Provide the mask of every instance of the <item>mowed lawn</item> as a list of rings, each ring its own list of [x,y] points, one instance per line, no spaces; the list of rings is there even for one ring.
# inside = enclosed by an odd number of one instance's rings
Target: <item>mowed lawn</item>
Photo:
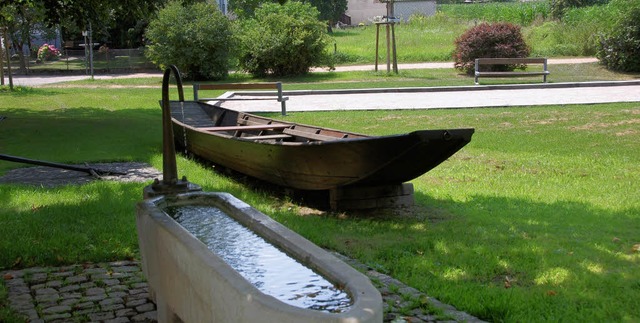
[[[239,182],[185,157],[178,158],[179,174],[211,191],[228,191],[323,247],[339,251],[454,306],[486,320],[515,322],[544,321],[640,321],[640,252],[640,140],[640,103],[592,105],[439,110],[291,113],[286,120],[376,135],[406,132],[419,129],[470,127],[477,129],[471,143],[439,167],[413,181],[416,191],[416,207],[372,212],[325,212],[314,210],[282,196]],[[3,120],[0,124],[0,149],[2,153],[63,162],[144,161],[161,168],[160,111],[157,104],[159,88],[70,88],[22,89],[14,93],[1,92]],[[105,261],[138,257],[133,205],[141,199],[143,184],[97,182],[87,185],[50,188],[0,184],[0,269]],[[0,173],[23,165],[0,161]]]

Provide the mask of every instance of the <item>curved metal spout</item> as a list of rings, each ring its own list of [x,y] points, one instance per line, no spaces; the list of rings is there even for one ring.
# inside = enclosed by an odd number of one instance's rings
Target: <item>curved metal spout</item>
[[[161,100],[162,114],[163,142],[163,177],[162,181],[156,179],[153,184],[146,187],[143,192],[144,199],[161,195],[168,195],[188,192],[201,191],[200,187],[187,181],[186,176],[179,180],[177,174],[176,155],[171,115],[171,109],[169,97],[169,82],[172,71],[175,77],[179,94],[179,98],[180,102],[184,102],[184,96],[181,77],[179,71],[176,66],[172,65],[165,70],[163,79],[162,90],[162,102]]]
[[[163,181],[165,185],[175,185],[178,181],[175,146],[171,118],[171,114],[169,94],[169,84],[171,73],[173,72],[177,85],[179,95],[179,99],[182,103],[184,100],[184,96],[182,82],[179,71],[176,66],[171,65],[164,72],[162,87],[162,116],[163,138]]]

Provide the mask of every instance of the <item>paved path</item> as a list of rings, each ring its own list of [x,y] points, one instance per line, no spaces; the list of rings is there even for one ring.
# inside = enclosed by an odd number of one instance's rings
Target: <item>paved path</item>
[[[13,82],[14,86],[25,86],[36,87],[58,83],[83,80],[89,80],[91,76],[83,75],[13,75]],[[123,74],[95,75],[93,79],[103,80],[107,79],[124,78],[156,77],[160,78],[163,74],[159,73],[145,73]],[[5,76],[5,85],[9,84],[8,78]]]
[[[640,81],[620,81],[616,82],[562,83],[531,85],[506,85],[420,88],[312,91],[285,91],[289,98],[286,104],[288,112],[305,111],[399,109],[465,108],[546,105],[581,104],[623,102],[640,102]],[[246,112],[279,112],[281,108],[278,102],[267,100],[250,100],[246,101],[225,101],[222,106]],[[251,98],[251,95],[237,94],[233,97]]]
[[[398,64],[398,70],[415,69],[427,69],[454,68],[454,62],[425,62],[423,63],[410,63]],[[547,63],[551,65],[558,64],[577,64],[598,62],[597,58],[591,57],[583,57],[579,58],[564,58],[548,59]],[[334,70],[338,72],[349,71],[372,71],[375,69],[375,65],[354,65],[350,66],[337,66]],[[379,71],[386,71],[387,68],[386,63],[379,63],[378,67]],[[311,70],[315,72],[328,71],[328,68],[318,68]]]
[[[36,75],[32,76],[14,75],[13,80],[14,85],[19,86],[39,86],[56,83],[90,79],[88,75]],[[453,68],[453,62],[427,62],[425,63],[410,63],[398,65],[400,70],[409,69],[423,69],[446,68]],[[163,77],[159,71],[158,73],[146,73],[126,74],[120,75],[116,74],[104,75],[94,75],[95,79],[131,78],[142,77]],[[549,59],[547,64],[576,64],[597,62],[597,58],[586,57],[585,58]],[[334,70],[338,72],[347,71],[374,71],[375,65],[350,65],[348,66],[337,66]],[[326,68],[316,68],[311,71],[317,72],[328,71]],[[380,70],[386,70],[386,64],[378,66]],[[8,78],[5,76],[5,84],[8,84]]]

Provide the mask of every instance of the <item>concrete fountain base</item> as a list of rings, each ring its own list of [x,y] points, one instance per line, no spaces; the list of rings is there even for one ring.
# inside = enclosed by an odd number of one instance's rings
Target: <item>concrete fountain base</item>
[[[137,226],[142,259],[142,266],[158,308],[158,319],[162,322],[366,322],[382,322],[383,314],[381,295],[367,277],[327,252],[231,195],[226,193],[205,193],[199,192],[150,199],[139,203],[137,209]],[[331,282],[341,287],[351,296],[353,303],[349,309],[340,313],[331,313],[301,308],[286,304],[260,291],[169,216],[163,210],[170,206],[211,205],[218,208],[304,265],[311,268]]]

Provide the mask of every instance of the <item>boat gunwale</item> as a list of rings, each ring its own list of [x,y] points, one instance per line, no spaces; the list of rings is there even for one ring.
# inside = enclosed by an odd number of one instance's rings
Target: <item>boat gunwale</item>
[[[307,137],[303,134],[289,134],[293,137],[298,137],[310,140],[306,142],[298,141],[287,141],[269,142],[263,141],[259,138],[260,134],[250,139],[224,133],[224,131],[216,131],[204,130],[201,128],[213,128],[211,127],[197,127],[181,121],[173,117],[171,118],[173,123],[180,127],[188,129],[206,135],[222,137],[226,139],[233,139],[246,142],[253,142],[263,144],[291,145],[293,146],[341,143],[388,138],[411,136],[421,133],[426,133],[458,130],[474,132],[474,128],[437,129],[426,129],[416,130],[399,134],[383,135],[370,135],[347,132],[335,129],[329,128],[289,122],[256,115],[243,112],[240,113],[269,122],[273,122],[282,125],[289,125],[288,129],[294,129],[299,126],[322,130],[332,131],[349,135],[356,135],[361,137],[342,138],[338,137],[330,140],[320,140],[311,138],[314,134],[310,133],[311,137]],[[215,108],[237,112],[237,111],[215,105],[210,105],[206,103],[191,101],[200,104],[206,104]],[[231,126],[240,129],[245,126],[241,125]],[[188,101],[170,101],[173,102],[190,102]],[[248,131],[252,131],[251,127],[247,127]],[[328,134],[324,136],[330,137]]]

